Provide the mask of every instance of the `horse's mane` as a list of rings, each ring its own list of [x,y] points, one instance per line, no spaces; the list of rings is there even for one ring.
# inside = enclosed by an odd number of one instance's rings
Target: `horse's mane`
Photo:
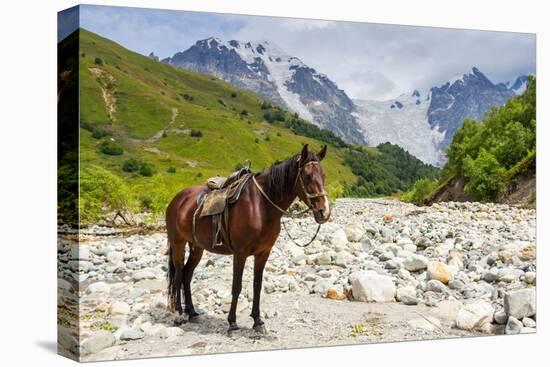
[[[282,161],[275,162],[267,171],[267,191],[272,198],[276,200],[283,199],[288,192],[288,191],[294,183],[293,178],[294,180],[295,169],[297,161],[298,155],[294,155]],[[308,156],[305,162],[312,161],[317,161],[319,160],[315,152],[308,152]]]

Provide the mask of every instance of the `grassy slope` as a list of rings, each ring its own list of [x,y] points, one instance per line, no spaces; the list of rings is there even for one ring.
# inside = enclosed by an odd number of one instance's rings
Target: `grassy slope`
[[[135,190],[140,191],[149,178],[124,172],[121,168],[122,162],[129,158],[137,158],[153,164],[157,172],[163,179],[170,193],[174,193],[185,187],[195,183],[202,183],[207,177],[215,175],[226,175],[234,169],[235,165],[247,159],[251,160],[253,170],[262,170],[275,161],[299,152],[303,143],[308,143],[315,149],[319,149],[322,143],[296,134],[281,125],[268,123],[263,120],[263,112],[260,108],[262,100],[252,93],[238,89],[214,77],[174,68],[130,51],[115,43],[85,30],[81,30],[80,58],[81,106],[81,120],[93,125],[99,125],[111,132],[114,139],[122,143],[124,154],[120,156],[108,156],[101,153],[98,148],[100,141],[92,138],[90,132],[81,128],[81,167],[91,164],[97,164],[122,177]],[[342,160],[344,151],[330,146],[328,156],[323,163],[329,187],[338,183],[354,183],[356,178]],[[93,75],[89,68],[98,68],[113,76],[116,80],[108,90],[116,97],[114,119],[110,120],[100,88],[105,86],[105,81]],[[204,135],[200,138],[168,131],[167,136],[149,144],[146,140],[167,127],[172,117],[172,109],[178,109],[177,117],[170,128],[201,130]],[[165,173],[170,165],[177,168],[176,174]],[[146,148],[160,149],[160,154],[146,152]],[[186,101],[181,94],[193,95],[193,101]],[[240,112],[245,108],[250,114],[241,119]],[[102,65],[95,65],[96,56],[102,59]],[[270,136],[268,142],[259,131]],[[197,161],[196,168],[187,163]],[[237,97],[230,97],[236,91]],[[203,177],[196,177],[200,171]],[[225,106],[218,102],[224,100]]]

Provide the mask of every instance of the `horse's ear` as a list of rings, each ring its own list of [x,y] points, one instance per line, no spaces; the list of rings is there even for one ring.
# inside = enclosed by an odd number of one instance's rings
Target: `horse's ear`
[[[301,164],[304,164],[306,161],[308,157],[308,144],[305,144],[303,147],[300,157],[300,160]]]
[[[327,150],[327,145],[324,145],[317,155],[319,159],[319,161],[323,160],[324,156],[325,157]]]

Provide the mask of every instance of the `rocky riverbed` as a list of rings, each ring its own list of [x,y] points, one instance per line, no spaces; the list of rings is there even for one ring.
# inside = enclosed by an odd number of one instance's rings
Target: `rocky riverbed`
[[[84,361],[287,348],[441,338],[480,335],[527,333],[536,331],[536,246],[536,211],[503,205],[474,203],[443,203],[424,208],[384,199],[339,199],[334,206],[331,221],[323,226],[317,238],[310,246],[303,249],[292,244],[283,230],[274,248],[264,272],[262,310],[268,333],[260,336],[251,330],[252,320],[249,316],[252,300],[252,258],[248,261],[243,280],[243,288],[238,307],[238,320],[241,330],[228,336],[226,319],[231,299],[232,258],[206,253],[196,270],[192,286],[194,302],[200,314],[198,321],[174,327],[174,315],[166,311],[166,237],[164,233],[145,235],[108,236],[111,229],[97,226],[80,235],[80,246],[68,235],[59,242],[58,254],[60,351],[67,356],[79,351]],[[285,219],[289,233],[303,243],[308,241],[316,227],[311,218]]]

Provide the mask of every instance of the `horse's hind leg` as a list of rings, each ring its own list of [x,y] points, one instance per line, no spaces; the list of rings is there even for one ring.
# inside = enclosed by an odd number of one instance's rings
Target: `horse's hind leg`
[[[193,305],[191,291],[191,282],[194,270],[200,261],[202,257],[204,250],[201,248],[190,243],[190,253],[188,258],[184,266],[183,271],[183,284],[185,304],[185,312],[188,316],[190,322],[199,315],[195,310]]]
[[[186,242],[178,242],[180,243],[171,244],[170,251],[170,259],[169,288],[170,299],[173,303],[172,305],[175,309],[176,313],[175,324],[180,325],[184,320],[183,310],[181,302],[181,295],[183,271],[185,252],[185,248]]]

